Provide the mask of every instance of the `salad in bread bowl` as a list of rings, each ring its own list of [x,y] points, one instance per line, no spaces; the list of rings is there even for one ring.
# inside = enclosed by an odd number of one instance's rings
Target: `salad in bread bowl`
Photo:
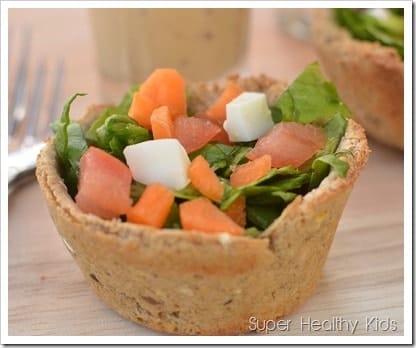
[[[335,84],[341,97],[351,109],[354,117],[366,130],[371,137],[382,143],[403,150],[404,114],[404,22],[403,9],[366,9],[338,8],[336,9],[315,9],[312,18],[312,41],[324,71]]]
[[[37,177],[57,229],[88,282],[100,298],[121,315],[137,323],[159,331],[180,334],[240,334],[250,330],[249,318],[253,316],[260,320],[276,319],[292,312],[310,296],[317,285],[344,207],[351,191],[367,160],[369,150],[363,129],[351,119],[348,107],[339,99],[334,85],[323,78],[318,65],[313,62],[289,85],[267,77],[231,77],[224,83],[187,83],[176,70],[158,68],[146,81],[132,88],[118,105],[91,107],[83,118],[77,121],[69,119],[70,106],[79,95],[74,95],[65,106],[60,120],[54,124],[55,136],[49,140],[38,158]]]

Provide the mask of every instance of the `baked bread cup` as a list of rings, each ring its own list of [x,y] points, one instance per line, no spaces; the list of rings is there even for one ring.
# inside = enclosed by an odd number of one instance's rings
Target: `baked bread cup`
[[[353,38],[347,29],[341,27],[336,23],[331,10],[325,9],[315,9],[312,16],[312,41],[324,71],[335,84],[340,96],[352,111],[355,118],[366,130],[371,137],[387,145],[403,149],[403,133],[404,103],[403,99],[404,81],[403,73],[404,67],[402,59],[394,48],[383,46],[376,42],[362,41]]]
[[[137,323],[159,331],[178,334],[207,335],[239,334],[249,331],[249,318],[253,316],[260,320],[276,319],[290,313],[305,301],[316,288],[343,209],[355,182],[366,163],[369,150],[363,129],[354,120],[349,120],[347,129],[338,149],[350,151],[353,155],[345,157],[351,167],[344,179],[332,171],[322,182],[320,186],[302,197],[298,196],[271,225],[260,238],[238,237],[225,234],[215,235],[196,232],[192,233],[179,230],[162,230],[113,220],[109,221],[80,211],[70,196],[58,172],[54,140],[50,139],[38,158],[37,177],[49,210],[57,229],[88,282],[100,298],[121,315]],[[245,90],[255,90],[267,93],[269,103],[275,101],[286,85],[263,76],[259,78],[235,79]],[[196,84],[190,90],[190,104],[195,110],[203,109],[220,94],[221,85]],[[85,126],[89,125],[97,114],[97,107],[93,107],[81,122]]]

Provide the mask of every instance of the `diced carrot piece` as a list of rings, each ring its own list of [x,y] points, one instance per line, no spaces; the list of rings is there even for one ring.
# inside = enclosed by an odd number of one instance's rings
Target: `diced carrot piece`
[[[244,228],[246,224],[246,200],[245,196],[241,196],[235,200],[224,212],[234,221],[239,225]]]
[[[133,101],[129,111],[129,115],[137,120],[139,124],[148,129],[151,129],[150,117],[154,109],[163,106],[168,106],[172,119],[186,115],[187,108],[186,103],[186,86],[184,78],[174,69],[156,69],[141,85],[139,91],[135,93]]]
[[[132,177],[130,170],[124,163],[99,148],[94,147],[90,147],[81,158],[80,163],[80,171],[78,188],[78,192],[75,198],[77,206],[85,213],[91,213],[105,219],[115,218],[127,212],[131,205],[130,192]]]
[[[139,92],[135,92],[128,114],[128,115],[136,120],[138,124],[145,128],[150,130],[151,126],[150,117],[153,111],[158,105],[150,98],[142,94],[138,91]]]
[[[186,84],[184,79],[176,69],[156,69],[140,87],[140,92],[152,99],[160,106],[168,106],[173,118],[186,115]]]
[[[224,192],[224,188],[215,172],[211,169],[208,162],[202,155],[198,155],[191,163],[188,169],[188,176],[193,186],[205,196],[217,202],[221,201]]]
[[[212,121],[215,121],[220,124],[223,124],[226,118],[226,105],[238,96],[244,91],[239,87],[233,81],[229,80],[225,88],[222,93],[216,101],[206,112]]]
[[[230,177],[230,183],[232,187],[236,188],[247,185],[259,179],[265,175],[271,168],[271,155],[264,155],[254,160],[237,166],[233,172]]]
[[[138,201],[127,213],[127,221],[139,224],[143,224],[159,228],[163,227],[170,212],[170,210],[174,201],[174,194],[167,188],[159,183],[147,185]]]
[[[172,138],[174,137],[174,127],[172,119],[169,110],[167,106],[161,106],[153,111],[151,118],[151,126],[153,137],[153,139]]]
[[[174,122],[174,135],[184,147],[187,153],[190,153],[202,147],[212,140],[221,130],[220,126],[208,120],[200,118],[192,117],[178,117]]]
[[[233,235],[239,236],[243,234],[243,228],[236,223],[228,216],[217,207],[208,199],[204,197],[200,197],[180,204],[179,209],[181,223],[184,230],[195,230],[210,233],[222,233],[226,232]]]

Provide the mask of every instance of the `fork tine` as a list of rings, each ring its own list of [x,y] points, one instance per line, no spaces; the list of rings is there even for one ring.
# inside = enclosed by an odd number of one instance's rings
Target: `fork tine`
[[[26,134],[23,140],[24,146],[28,146],[32,145],[35,141],[37,133],[37,128],[40,112],[41,103],[43,99],[43,95],[45,78],[45,62],[42,60],[37,67],[32,97],[29,103],[27,117],[28,118],[27,122]]]
[[[65,72],[64,67],[64,61],[60,60],[56,68],[54,79],[53,88],[53,92],[50,103],[48,114],[48,121],[46,125],[45,130],[43,135],[46,136],[50,134],[51,130],[49,126],[50,123],[57,119],[58,115],[57,114],[58,108],[60,104],[60,100]]]
[[[36,158],[40,150],[45,144],[39,138],[45,130],[44,122],[55,118],[56,113],[60,103],[60,96],[63,84],[64,66],[62,61],[57,65],[53,84],[52,97],[49,101],[48,114],[41,118],[41,114],[43,114],[44,95],[45,87],[50,85],[45,83],[47,79],[47,67],[45,59],[39,62],[36,67],[34,82],[29,81],[30,85],[28,88],[28,79],[32,77],[32,73],[28,75],[29,69],[32,65],[29,66],[31,42],[31,27],[26,27],[22,32],[20,52],[18,51],[20,56],[16,73],[15,83],[13,87],[13,93],[9,102],[8,126],[9,136],[8,172],[9,194],[17,187],[21,184],[23,179],[29,178],[34,178],[34,171],[36,167]],[[23,135],[23,141],[19,141],[22,137],[19,135]]]
[[[30,29],[26,27],[23,33],[22,39],[21,56],[19,63],[17,74],[16,82],[14,86],[13,95],[9,111],[9,136],[12,136],[15,132],[18,126],[24,117],[25,113],[25,106],[26,84],[27,73],[29,52],[30,51],[31,33]]]

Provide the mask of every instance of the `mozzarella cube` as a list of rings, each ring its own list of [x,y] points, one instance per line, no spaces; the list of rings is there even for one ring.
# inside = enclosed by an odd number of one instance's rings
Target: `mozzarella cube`
[[[134,179],[139,182],[146,185],[154,183],[160,183],[173,190],[178,190],[182,189],[188,185],[189,181],[187,173],[190,161],[184,148],[177,139],[159,139],[155,140],[151,140],[128,146],[123,151],[127,164],[131,171]]]
[[[264,93],[252,92],[244,92],[236,98],[226,105],[226,119],[223,126],[231,141],[236,142],[254,141],[272,129],[274,124],[271,116],[271,112],[268,106],[266,96]]]

